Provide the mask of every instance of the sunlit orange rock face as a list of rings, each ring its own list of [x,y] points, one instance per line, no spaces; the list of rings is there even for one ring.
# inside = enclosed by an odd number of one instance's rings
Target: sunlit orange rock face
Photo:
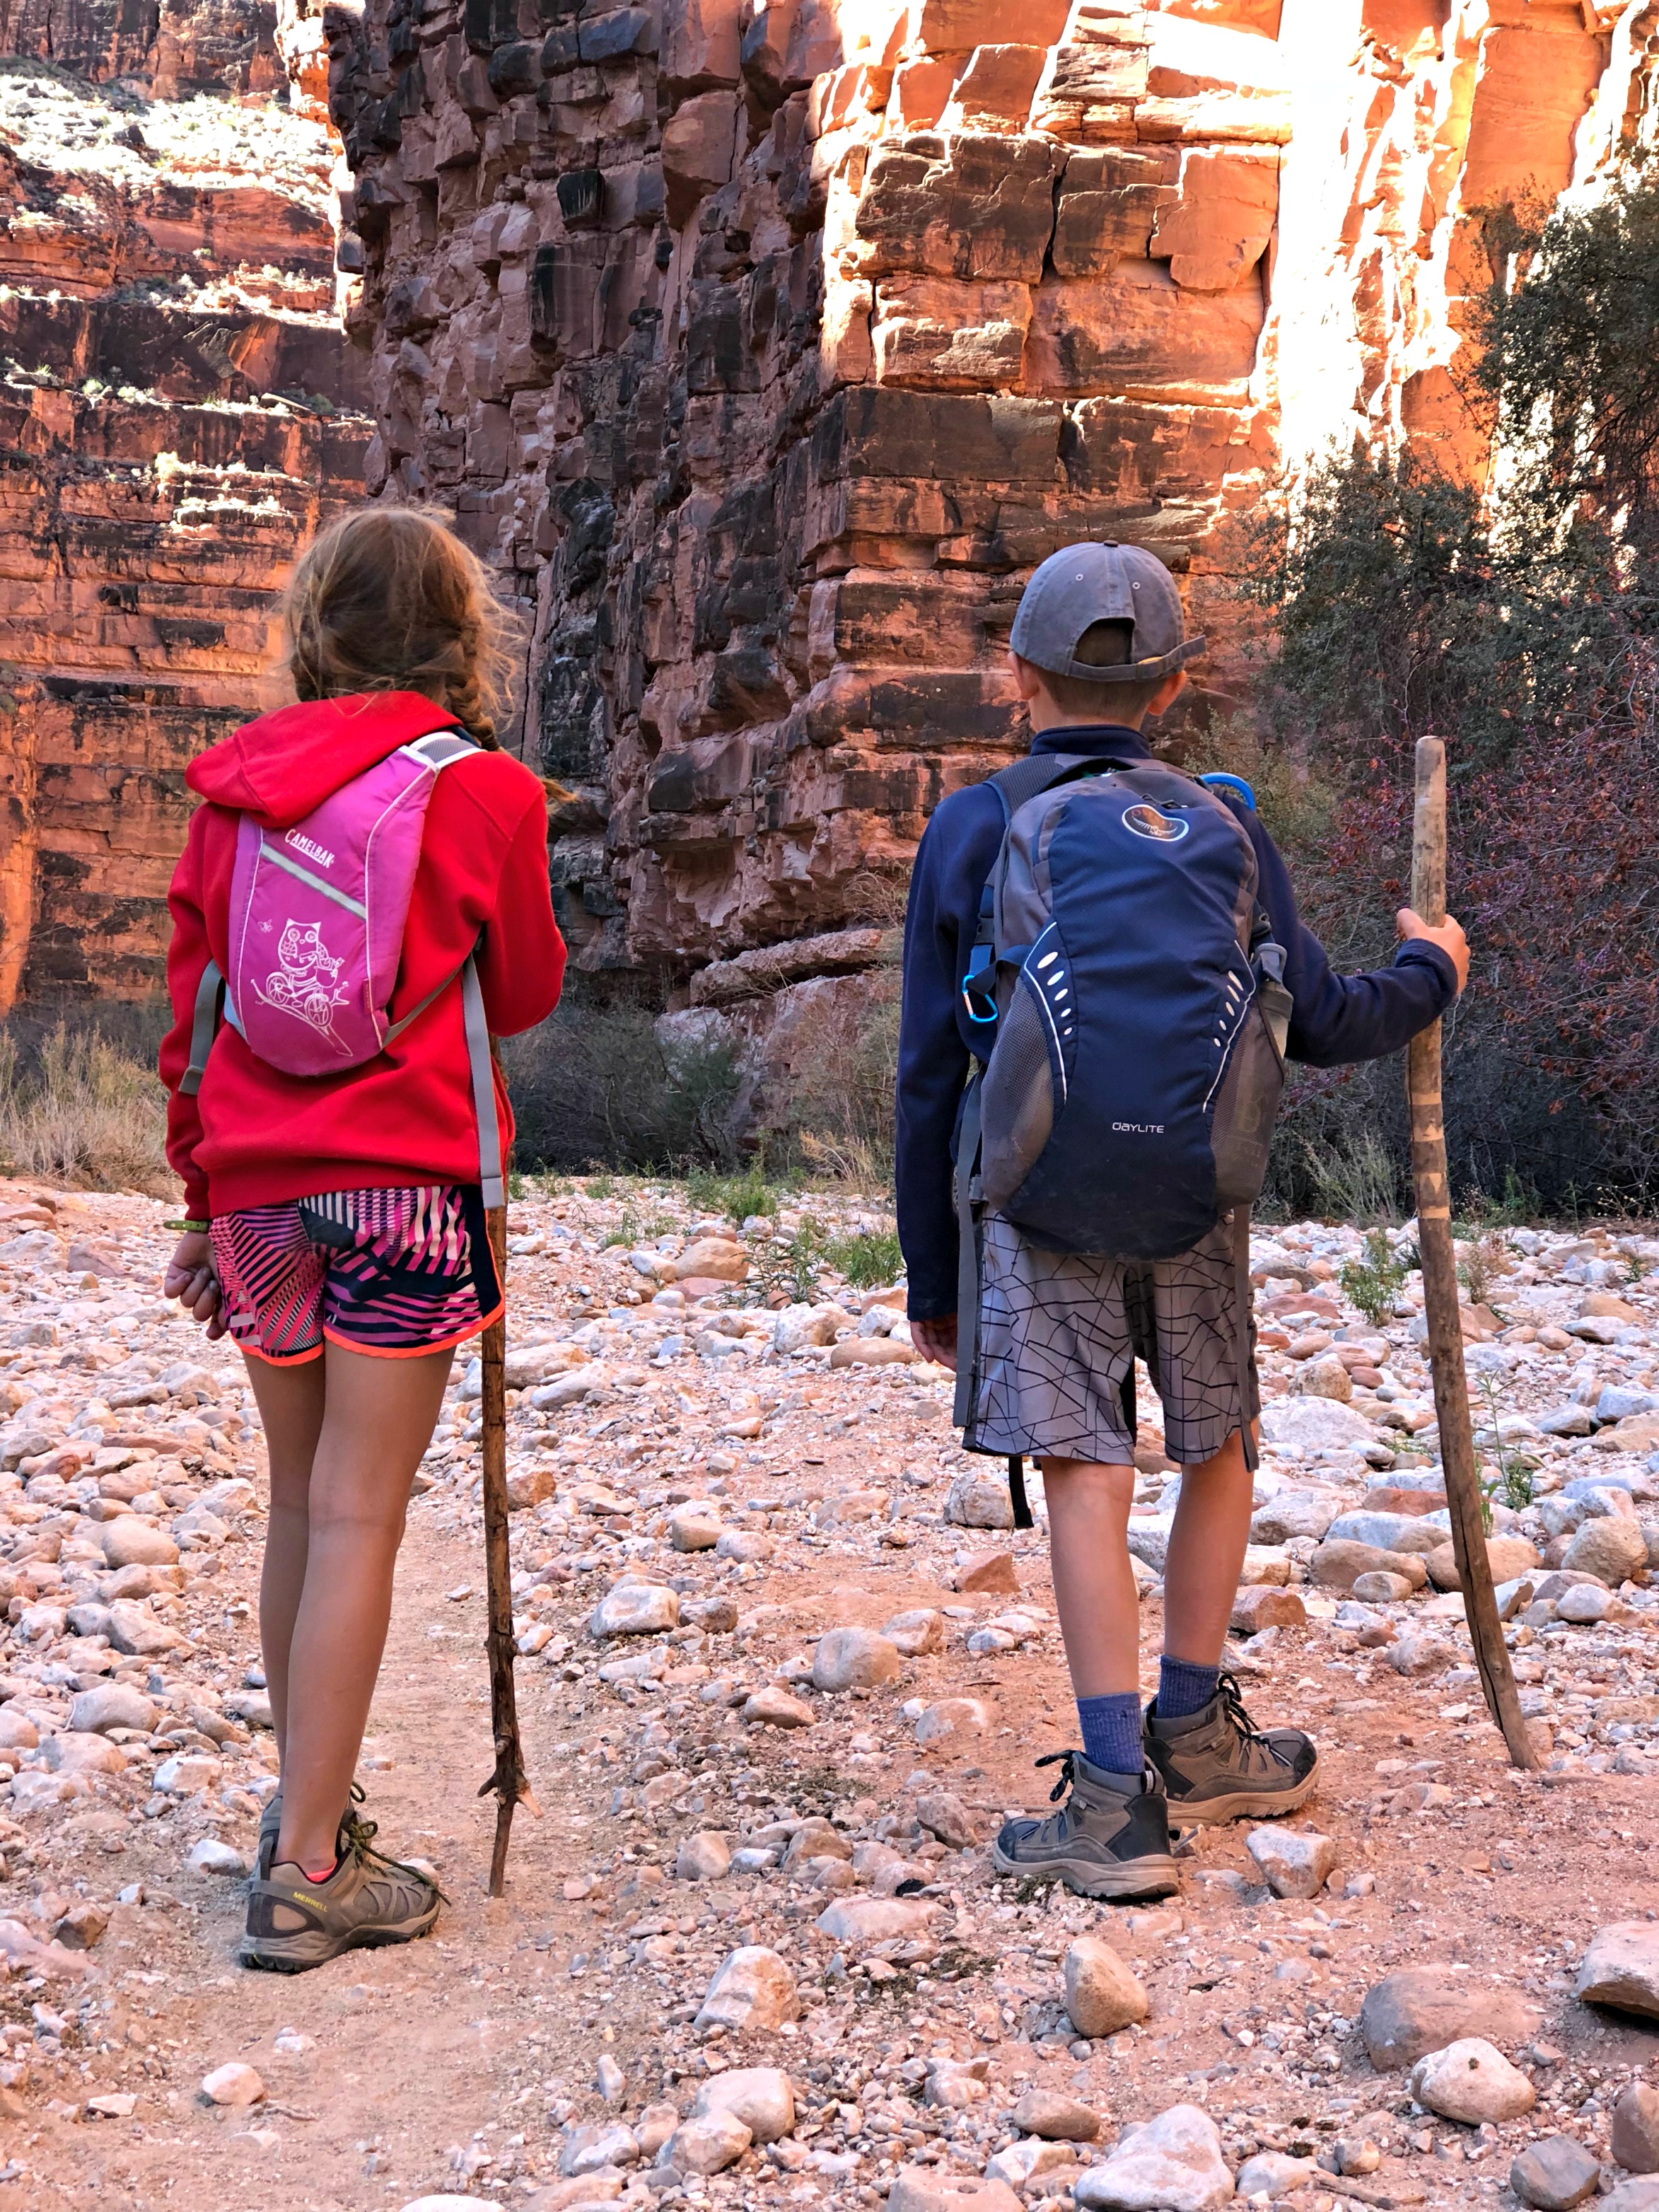
[[[165,889],[188,818],[182,772],[191,755],[278,696],[268,649],[271,599],[298,542],[343,500],[362,496],[364,367],[339,328],[331,149],[321,106],[301,82],[292,94],[272,10],[238,0],[157,10],[94,0],[25,0],[5,18],[11,58],[0,60],[0,1006],[70,993],[144,997],[158,985],[166,943]],[[280,27],[302,54],[307,26],[298,16]]]
[[[351,163],[366,279],[354,320],[373,357],[372,489],[447,501],[532,624],[521,740],[526,757],[569,787],[554,856],[568,927],[586,966],[695,973],[694,1000],[787,1016],[789,994],[875,957],[880,881],[901,877],[931,806],[1024,741],[1001,663],[1012,610],[1033,564],[1074,536],[1115,537],[1156,549],[1213,642],[1192,727],[1240,687],[1231,520],[1256,506],[1271,476],[1334,445],[1413,438],[1477,473],[1485,453],[1457,398],[1474,298],[1491,279],[1484,210],[1595,179],[1634,128],[1657,9],[1552,0],[662,0],[661,7],[560,0],[371,0],[362,18],[331,17],[333,115]]]

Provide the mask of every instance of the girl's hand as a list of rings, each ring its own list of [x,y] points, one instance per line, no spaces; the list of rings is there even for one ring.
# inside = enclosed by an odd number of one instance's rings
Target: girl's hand
[[[164,1296],[177,1300],[196,1322],[205,1325],[207,1340],[215,1341],[225,1334],[222,1293],[213,1263],[210,1237],[204,1233],[191,1231],[180,1235],[164,1277]]]

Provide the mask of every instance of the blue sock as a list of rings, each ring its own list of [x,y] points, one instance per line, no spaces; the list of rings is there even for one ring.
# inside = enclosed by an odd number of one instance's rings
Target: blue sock
[[[1078,1698],[1077,1702],[1085,1755],[1091,1764],[1116,1775],[1140,1774],[1145,1765],[1142,1713],[1139,1694],[1129,1692]]]
[[[1165,1721],[1189,1717],[1201,1711],[1217,1694],[1219,1668],[1214,1666],[1200,1666],[1164,1655],[1161,1660],[1159,1686],[1156,1699],[1158,1717]]]

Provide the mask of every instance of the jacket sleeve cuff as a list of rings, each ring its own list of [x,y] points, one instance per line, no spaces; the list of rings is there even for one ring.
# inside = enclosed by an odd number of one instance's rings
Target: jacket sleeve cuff
[[[1408,965],[1424,965],[1432,969],[1441,981],[1443,994],[1443,1005],[1449,1005],[1456,994],[1456,970],[1451,957],[1442,947],[1425,939],[1412,939],[1401,945],[1395,953],[1393,963],[1395,967]]]
[[[204,1182],[198,1182],[186,1180],[181,1212],[184,1218],[198,1220],[210,1219],[208,1187]]]

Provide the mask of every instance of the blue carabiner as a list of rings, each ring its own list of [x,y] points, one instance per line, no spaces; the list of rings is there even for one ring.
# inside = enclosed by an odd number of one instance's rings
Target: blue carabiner
[[[971,951],[969,967],[963,981],[962,996],[969,1020],[978,1025],[994,1025],[999,1018],[993,993],[981,986],[976,987],[974,979],[994,963],[994,951],[989,945],[977,945]],[[973,1000],[975,994],[991,1004],[991,1011],[988,1015],[975,1012]]]
[[[1210,772],[1199,778],[1205,785],[1212,787],[1218,786],[1231,789],[1237,793],[1250,811],[1257,811],[1255,795],[1251,786],[1241,777],[1227,772]]]

